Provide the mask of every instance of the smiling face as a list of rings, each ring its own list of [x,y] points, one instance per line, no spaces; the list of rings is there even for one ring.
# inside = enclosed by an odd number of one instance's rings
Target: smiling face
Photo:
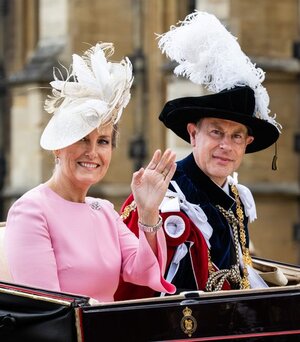
[[[193,154],[196,162],[199,168],[217,184],[221,187],[225,182],[228,175],[237,170],[240,165],[246,149],[246,146],[254,140],[254,137],[248,135],[246,126],[236,122],[215,118],[205,118],[200,120],[197,124],[190,123],[186,126],[190,136],[190,141],[193,148]]]
[[[95,130],[79,141],[67,147],[57,151],[55,153],[60,159],[59,165],[55,168],[56,179],[60,179],[60,184],[78,189],[85,189],[98,182],[104,177],[108,169],[111,160],[113,144],[113,125],[108,125],[106,126]]]

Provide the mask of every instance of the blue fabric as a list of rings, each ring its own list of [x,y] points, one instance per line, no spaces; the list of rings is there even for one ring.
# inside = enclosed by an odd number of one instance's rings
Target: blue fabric
[[[190,155],[177,163],[177,169],[173,178],[177,183],[189,202],[200,205],[207,216],[209,222],[213,229],[213,233],[210,240],[211,246],[211,258],[218,268],[221,269],[229,268],[232,264],[236,263],[236,256],[232,239],[229,225],[224,217],[215,206],[220,205],[226,210],[233,209],[235,214],[235,201],[232,197],[227,195],[224,191],[199,169],[194,159],[193,154]],[[248,234],[248,230],[247,225],[248,221],[245,215],[245,229],[247,241],[247,246],[249,241]],[[174,190],[170,184],[170,189]]]

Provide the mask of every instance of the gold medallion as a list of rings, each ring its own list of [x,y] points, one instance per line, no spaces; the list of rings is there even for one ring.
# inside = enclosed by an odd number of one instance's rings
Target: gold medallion
[[[196,319],[192,316],[192,310],[189,308],[187,307],[182,311],[184,316],[182,318],[180,323],[182,331],[190,337],[191,337],[197,328],[197,323]]]

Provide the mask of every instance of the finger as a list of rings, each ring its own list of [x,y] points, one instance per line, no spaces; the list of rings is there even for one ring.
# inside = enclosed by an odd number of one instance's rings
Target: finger
[[[175,155],[176,157],[175,153],[174,155],[172,154],[167,162],[164,166],[164,168],[161,173],[162,173],[163,176],[166,177],[170,171],[172,167],[175,163]]]
[[[177,166],[176,162],[175,164],[174,162],[166,175],[164,180],[169,183],[171,180],[176,170]]]
[[[155,170],[160,173],[162,173],[168,166],[168,164],[172,163],[172,162],[176,155],[175,154],[172,150],[168,149],[163,153],[163,154],[160,159],[157,165]]]
[[[145,168],[142,168],[137,171],[133,173],[132,180],[132,184],[139,184],[143,175],[145,170],[143,169]]]
[[[174,164],[176,157],[176,153],[169,149],[167,150],[166,150],[157,166],[156,171],[157,171],[164,174],[165,177],[168,173],[172,165],[173,164]]]
[[[159,149],[155,151],[152,158],[147,167],[147,169],[149,169],[154,170],[159,162],[161,157],[161,149],[160,151]]]
[[[164,178],[168,178],[167,177],[169,174],[169,172],[171,177],[172,177],[176,169],[176,165],[175,161],[176,155],[177,154],[173,153],[170,156],[170,158],[167,163],[164,170],[162,172],[162,176],[163,174]]]

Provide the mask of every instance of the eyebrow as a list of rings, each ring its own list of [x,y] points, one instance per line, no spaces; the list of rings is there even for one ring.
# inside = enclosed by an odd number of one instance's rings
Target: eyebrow
[[[207,127],[210,128],[210,127],[212,128],[216,128],[223,131],[223,128],[216,122],[210,122]],[[242,133],[246,134],[248,133],[247,128],[245,125],[245,130],[242,126],[238,128],[232,133]]]
[[[97,139],[104,138],[112,138],[112,136],[108,134],[101,134],[97,136]],[[90,139],[89,135],[87,135],[83,138]]]
[[[99,139],[112,139],[112,136],[111,135],[107,135],[103,134],[104,135],[100,135],[97,137],[97,141]]]

